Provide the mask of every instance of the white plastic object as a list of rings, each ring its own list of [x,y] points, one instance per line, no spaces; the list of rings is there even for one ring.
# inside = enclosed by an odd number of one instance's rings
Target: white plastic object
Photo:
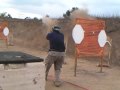
[[[8,36],[9,32],[9,30],[6,26],[3,31],[3,34],[6,36]]]
[[[80,44],[84,38],[84,31],[81,25],[80,24],[76,24],[74,28],[73,27],[72,35],[73,39],[76,44]]]
[[[98,36],[98,42],[100,46],[100,47],[104,47],[107,41],[107,36],[105,30],[101,30]]]

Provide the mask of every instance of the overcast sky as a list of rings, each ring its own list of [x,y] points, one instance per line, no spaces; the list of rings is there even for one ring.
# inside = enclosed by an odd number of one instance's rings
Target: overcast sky
[[[97,15],[103,15],[107,16],[114,15],[120,15],[120,0],[0,0],[0,13],[6,12],[10,14],[11,14],[12,17],[17,18],[23,18],[28,17],[35,18],[33,17],[41,18],[45,16],[45,15],[49,15],[51,17],[62,17],[64,12],[65,13],[67,10],[71,10],[73,6],[74,7],[83,8],[88,9],[88,13],[90,14]]]

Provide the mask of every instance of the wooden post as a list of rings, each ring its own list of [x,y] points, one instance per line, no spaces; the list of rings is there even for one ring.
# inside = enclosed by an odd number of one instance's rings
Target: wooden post
[[[100,62],[100,73],[102,73],[103,63],[103,56],[104,52],[103,54],[104,49],[104,47],[102,50]]]
[[[77,65],[77,51],[75,46],[75,62],[74,73],[75,78],[76,77]]]
[[[102,59],[103,56],[101,56],[100,63],[100,73],[102,73],[102,67],[103,63],[102,65],[103,61],[103,57]]]
[[[8,36],[7,36],[5,41],[6,45],[7,49],[8,47]]]

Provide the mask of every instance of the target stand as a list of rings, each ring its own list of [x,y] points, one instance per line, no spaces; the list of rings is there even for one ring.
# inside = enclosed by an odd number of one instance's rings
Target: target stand
[[[78,56],[79,58],[82,57],[90,57],[97,56],[101,58],[100,61],[100,72],[102,72],[103,63],[104,49],[105,44],[107,40],[107,38],[104,28],[105,30],[105,22],[102,20],[91,20],[87,19],[77,18],[76,20],[76,24],[74,28],[73,29],[72,36],[75,43],[75,61],[74,76],[76,76],[77,62]]]
[[[4,41],[7,47],[8,47],[8,37],[9,33],[8,24],[5,20],[4,22],[0,23],[0,40]]]

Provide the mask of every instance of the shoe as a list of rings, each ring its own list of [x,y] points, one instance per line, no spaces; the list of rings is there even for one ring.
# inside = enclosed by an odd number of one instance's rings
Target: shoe
[[[60,81],[54,81],[54,85],[57,87],[60,87],[62,84],[62,82]]]

